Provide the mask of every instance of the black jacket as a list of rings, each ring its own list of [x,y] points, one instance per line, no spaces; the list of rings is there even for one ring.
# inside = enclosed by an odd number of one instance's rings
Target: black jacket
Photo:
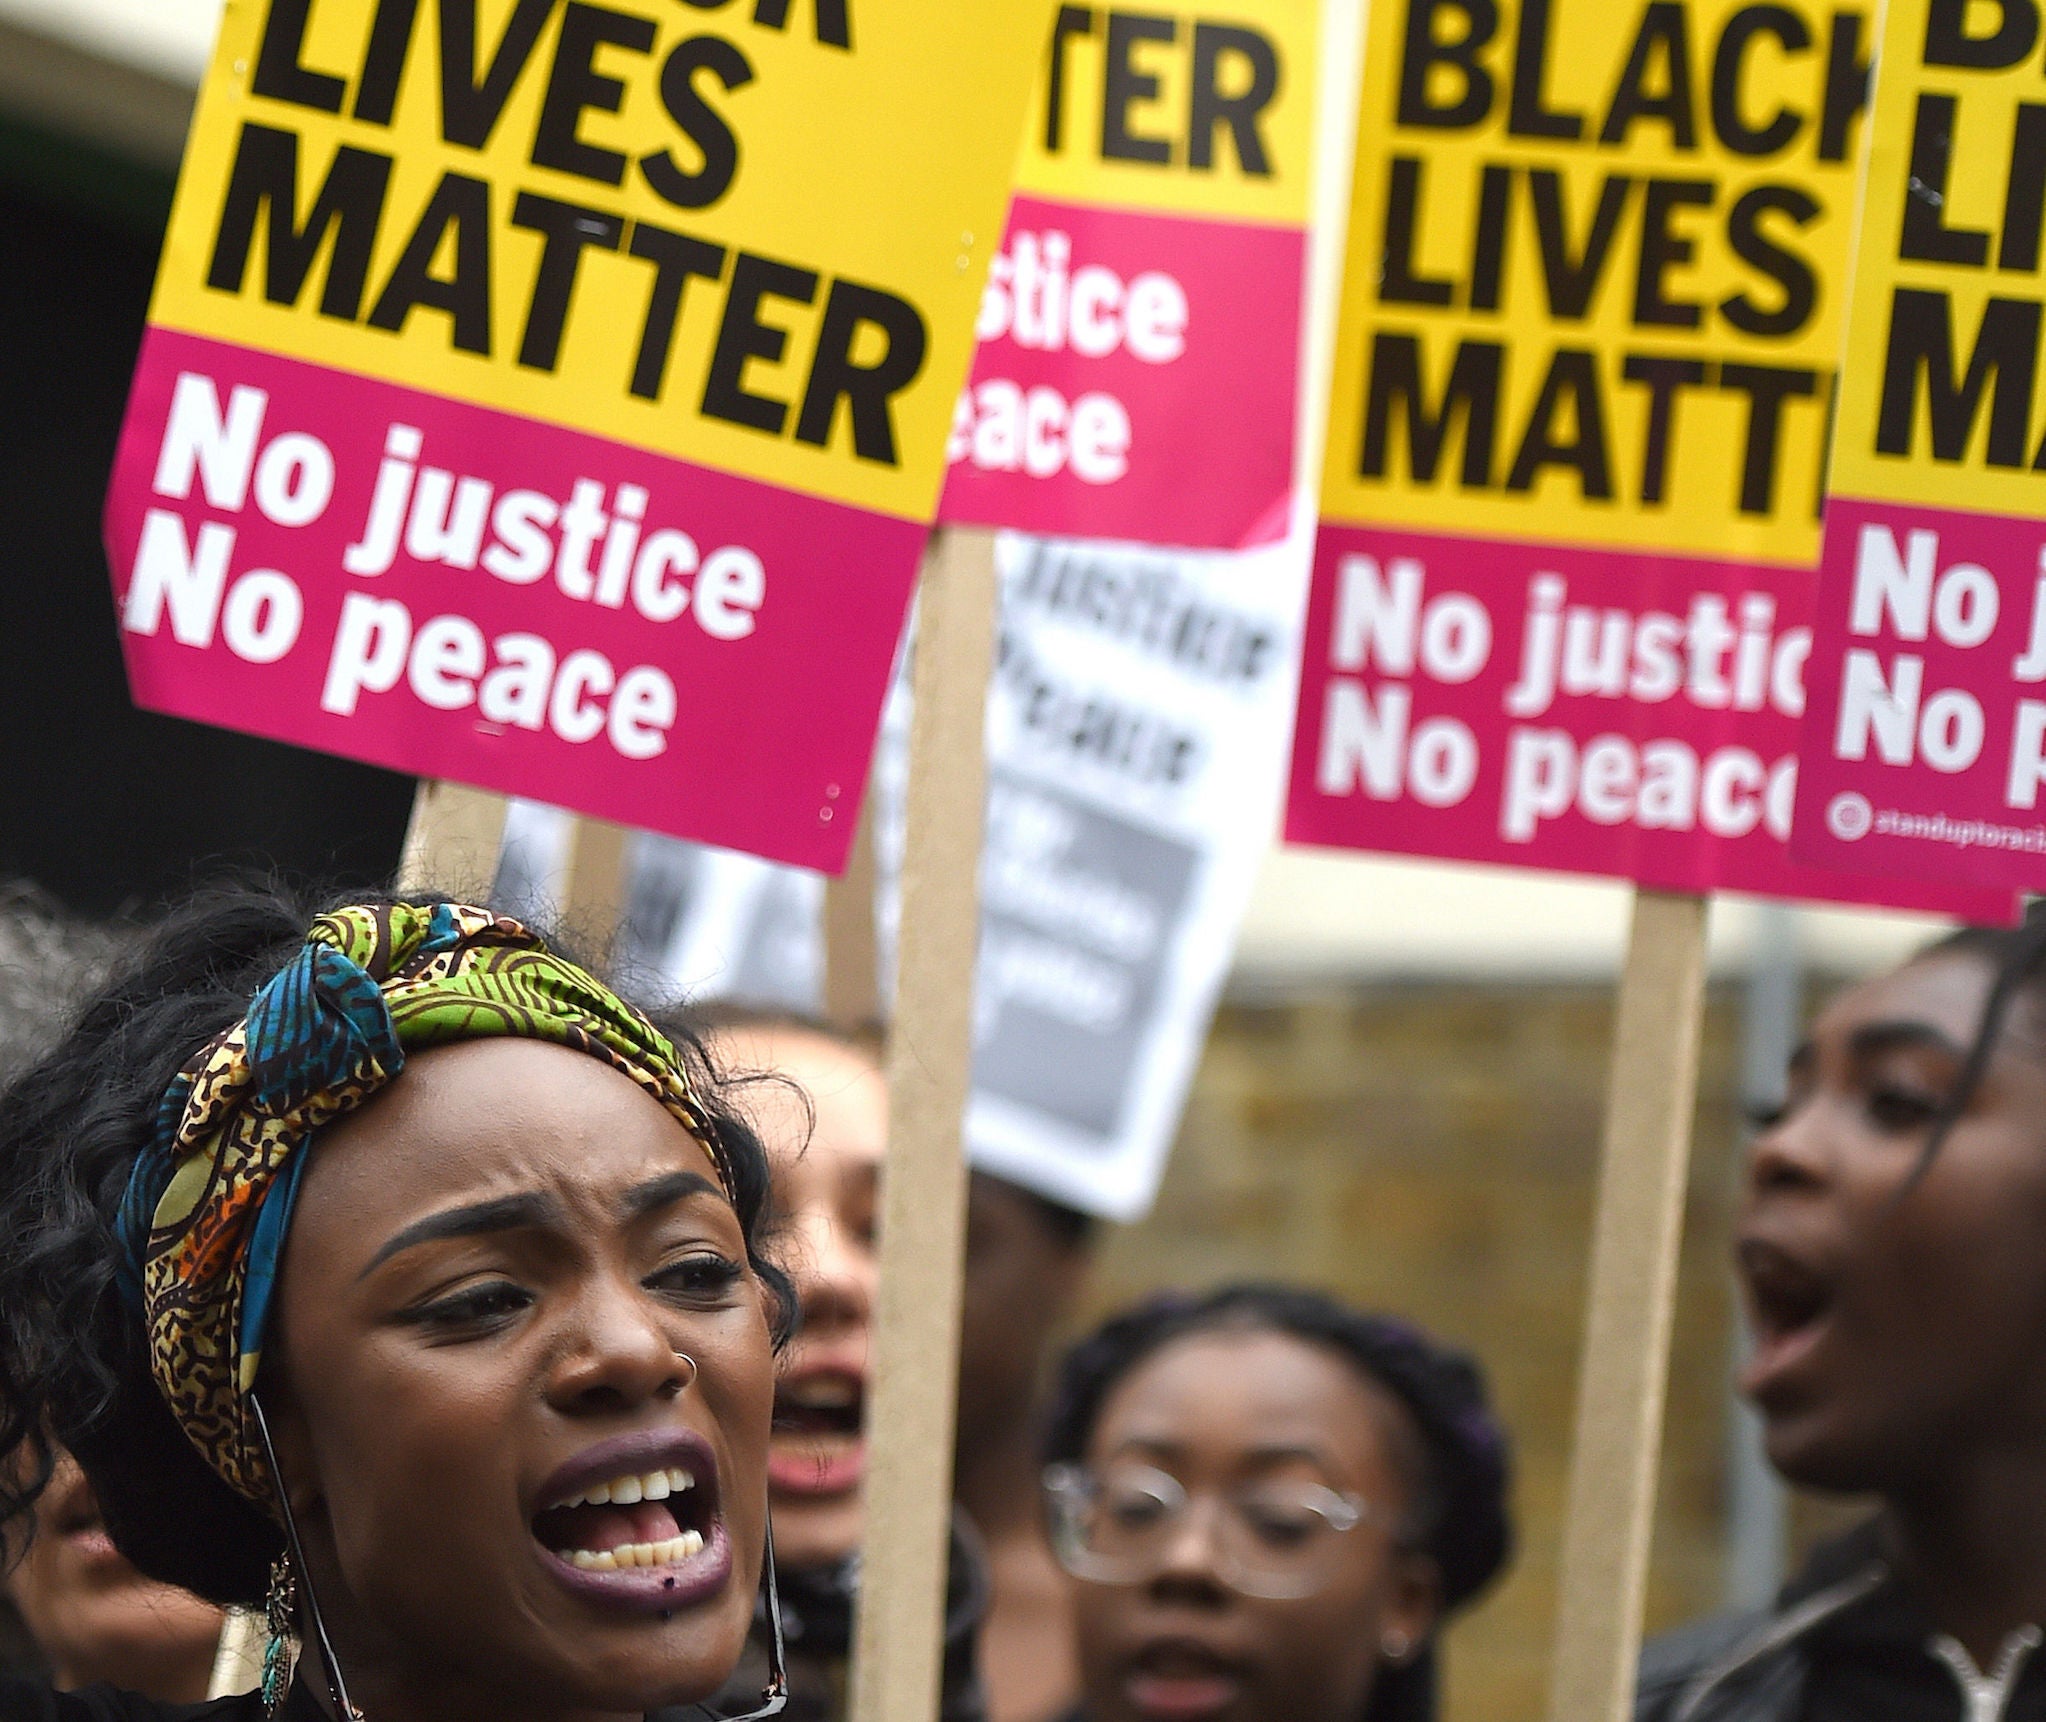
[[[0,1678],[0,1722],[263,1722],[263,1706],[257,1694],[211,1701],[197,1706],[163,1704],[102,1685],[68,1693],[56,1693],[45,1683],[25,1677]],[[324,1713],[300,1694],[294,1692],[295,1707],[286,1707],[285,1722],[325,1722]]]
[[[1646,1648],[1641,1664],[1634,1722],[2046,1722],[2046,1656],[2034,1657],[2038,1634],[2021,1635],[2006,1646],[2000,1667],[1977,1674],[1958,1645],[1938,1635],[1894,1576],[1873,1523],[1819,1550],[1770,1611],[1706,1621],[1661,1638]]]

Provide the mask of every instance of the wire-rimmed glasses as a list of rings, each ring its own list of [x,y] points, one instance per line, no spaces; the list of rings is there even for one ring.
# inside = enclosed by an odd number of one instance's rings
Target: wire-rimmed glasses
[[[1094,1583],[1144,1583],[1161,1571],[1197,1502],[1209,1508],[1216,1575],[1233,1589],[1258,1599],[1289,1600],[1312,1595],[1329,1580],[1348,1534],[1370,1515],[1364,1498],[1300,1478],[1270,1479],[1195,1498],[1172,1474],[1147,1464],[1124,1462],[1099,1468],[1065,1464],[1048,1467],[1043,1477],[1057,1559],[1071,1575]]]

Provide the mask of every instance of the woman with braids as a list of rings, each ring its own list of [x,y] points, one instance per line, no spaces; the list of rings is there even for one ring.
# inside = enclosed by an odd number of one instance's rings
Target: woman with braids
[[[1752,1143],[1736,1251],[1755,1341],[1742,1385],[1763,1416],[1769,1458],[1789,1481],[1817,1490],[1875,1496],[1879,1510],[1866,1526],[1818,1552],[1765,1615],[1703,1624],[1651,1647],[1644,1659],[1638,1715],[1646,1722],[2031,1722],[2046,1718],[2046,1661],[2036,1655],[2046,1621],[2046,919],[2013,931],[1966,930],[1831,1002],[1791,1061],[1786,1102]]]
[[[1443,1616],[1471,1600],[1498,1572],[1510,1553],[1506,1446],[1473,1363],[1403,1324],[1354,1312],[1312,1291],[1256,1284],[1157,1298],[1111,1320],[1067,1356],[1047,1442],[1046,1492],[1055,1549],[1078,1585],[1078,1644],[1083,1700],[1072,1722],[1430,1722],[1435,1715],[1435,1630]]]
[[[84,1467],[115,1545],[144,1573],[217,1602],[268,1610],[273,1636],[264,1692],[188,1713],[100,1687],[71,1695],[0,1684],[6,1722],[98,1722],[202,1713],[225,1722],[603,1722],[702,1699],[737,1664],[766,1566],[766,1454],[784,1284],[758,1251],[767,1173],[759,1143],[725,1106],[709,1064],[517,923],[459,903],[359,902],[316,917],[276,894],[238,893],[201,900],[172,918],[0,1103],[0,1447],[13,1452],[0,1517],[17,1551],[59,1445]]]

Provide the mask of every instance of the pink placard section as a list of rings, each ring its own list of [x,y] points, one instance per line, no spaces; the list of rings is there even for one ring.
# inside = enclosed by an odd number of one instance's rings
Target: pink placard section
[[[1836,497],[1829,500],[1811,677],[1811,704],[1801,743],[1808,766],[1797,799],[1791,850],[1801,858],[1830,867],[2018,891],[2046,888],[2046,522]]]
[[[956,411],[939,519],[1053,535],[1129,540],[1196,548],[1239,548],[1283,537],[1292,470],[1304,232],[1295,228],[1087,207],[1018,195],[983,298],[976,365]]]
[[[542,799],[576,811],[821,869],[842,868],[925,529],[723,475],[587,435],[271,355],[154,328],[147,332],[110,494],[105,525],[132,693],[141,706],[381,765]]]
[[[2004,922],[2012,915],[2009,895],[1860,878],[1795,863],[1787,851],[1811,631],[1812,575],[1693,559],[1323,525],[1317,545],[1287,821],[1289,841],[1624,878],[1658,888],[1895,905]]]

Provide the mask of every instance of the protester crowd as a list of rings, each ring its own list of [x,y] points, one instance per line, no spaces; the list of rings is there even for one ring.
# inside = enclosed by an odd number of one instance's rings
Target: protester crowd
[[[640,1006],[553,941],[483,906],[371,897],[319,905],[272,887],[200,892],[122,953],[10,950],[0,1121],[0,1506],[17,1631],[0,1717],[45,1722],[470,1717],[845,1717],[864,1516],[866,1408],[889,1120],[878,1043],[810,1020]],[[947,1722],[1427,1722],[1438,1715],[1443,1626],[1513,1559],[1510,1445],[1473,1360],[1403,1320],[1287,1283],[1188,1284],[1077,1330],[1097,1222],[980,1171],[971,1184],[940,1716]],[[1787,1480],[1874,1501],[1862,1528],[1817,1549],[1768,1612],[1698,1624],[1650,1646],[1641,1669],[1640,1722],[2035,1722],[2046,1717],[2046,1369],[2046,920],[2011,931],[1964,931],[1825,1005],[1750,1149],[1736,1257],[1755,1340],[1744,1382]]]

